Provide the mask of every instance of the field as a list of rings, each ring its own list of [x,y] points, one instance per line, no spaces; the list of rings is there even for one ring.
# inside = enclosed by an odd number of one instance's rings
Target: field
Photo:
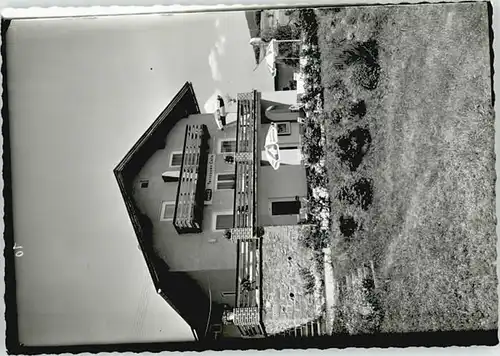
[[[344,288],[337,302],[338,316],[336,331],[354,333],[368,331],[357,327],[367,317],[372,323],[370,332],[391,332],[495,329],[497,325],[497,305],[495,187],[494,118],[492,107],[488,17],[486,4],[452,4],[327,9],[317,11],[319,44],[327,140],[327,167],[331,201],[333,266],[336,279],[341,286],[360,268],[374,264],[376,303],[371,305],[380,313],[380,318],[372,318],[363,310],[346,312],[349,289]]]

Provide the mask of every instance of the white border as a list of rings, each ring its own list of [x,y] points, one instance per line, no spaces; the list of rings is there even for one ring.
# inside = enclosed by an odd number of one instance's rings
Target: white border
[[[55,7],[59,6],[67,6],[68,0],[60,0],[38,1],[32,0],[0,0],[0,10],[10,6],[1,13],[6,18],[16,18],[86,16],[138,14],[158,14],[158,12],[169,12],[202,11],[213,5],[219,10],[235,10],[244,9],[257,3],[241,1],[239,5],[217,5],[217,1],[210,0],[202,1],[203,5],[185,6],[181,4],[173,5],[160,5],[148,7],[140,6],[124,6],[130,2],[125,0],[72,0],[71,4],[98,4],[102,6],[80,7]],[[440,348],[412,347],[404,349],[397,349],[393,348],[385,349],[381,348],[336,350],[332,352],[340,352],[344,355],[383,355],[390,354],[397,355],[401,354],[412,355],[498,355],[500,351],[500,345],[496,347],[458,347]],[[397,1],[391,0],[367,0],[361,1],[333,0],[331,1],[316,1],[308,5],[311,6],[329,4],[333,5],[346,4],[379,4],[418,3],[423,2],[416,0]],[[500,13],[500,0],[493,0],[493,30],[500,32],[496,13]],[[329,354],[333,351],[323,350],[287,350],[286,353],[300,354],[304,353],[313,354],[325,353]],[[497,55],[495,61],[494,87],[496,93],[500,92],[500,85],[498,81],[498,75],[500,68],[496,68]],[[303,2],[297,1],[289,1],[285,4],[277,1],[272,7],[282,3],[281,7],[287,7],[301,5],[307,5]],[[497,37],[500,34],[496,33],[493,46],[497,54]],[[153,5],[162,1],[150,3],[145,0],[142,5]],[[500,192],[500,181],[497,179],[496,192]],[[500,207],[500,195],[497,194],[497,207]],[[276,353],[280,351],[271,350],[260,354]],[[263,8],[266,2],[260,2],[257,7]],[[48,8],[32,7],[33,5],[42,6],[53,6]],[[216,351],[207,351],[207,355],[214,355]],[[427,0],[428,3],[443,2],[435,0]],[[497,158],[496,168],[500,169],[500,162]],[[498,110],[498,96],[494,107]],[[255,351],[247,351],[252,355],[258,353]],[[500,230],[500,224],[497,224],[497,234]],[[177,3],[187,3],[187,0],[182,0]],[[497,216],[500,222],[500,215],[497,211]],[[235,354],[235,352],[226,352],[226,354]],[[133,356],[137,353],[125,353]],[[187,354],[195,355],[195,353],[188,352]],[[30,7],[24,9],[18,7]],[[497,250],[500,256],[500,249]],[[458,0],[450,0],[454,2]]]

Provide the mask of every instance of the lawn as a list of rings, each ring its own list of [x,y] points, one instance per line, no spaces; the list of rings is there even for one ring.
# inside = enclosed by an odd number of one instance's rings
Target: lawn
[[[349,288],[345,287],[359,268],[374,264],[376,305],[381,315],[367,332],[403,332],[416,331],[497,329],[497,307],[495,185],[494,121],[490,66],[488,15],[486,3],[453,4],[358,7],[318,10],[317,17],[325,118],[327,167],[331,202],[331,238],[335,279],[344,287],[337,305],[339,311],[336,331],[365,332],[359,321],[371,316],[362,310],[346,312]]]

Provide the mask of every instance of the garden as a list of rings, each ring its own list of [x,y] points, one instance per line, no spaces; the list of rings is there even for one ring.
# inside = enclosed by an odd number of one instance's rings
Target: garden
[[[318,9],[300,9],[299,19],[303,30],[302,71],[305,77],[303,153],[308,175],[311,234],[304,237],[304,243],[318,251],[324,248],[331,248],[336,292],[333,332],[353,334],[380,332],[493,329],[497,326],[495,209],[494,204],[494,119],[492,106],[486,5],[461,4],[384,7],[380,6]]]

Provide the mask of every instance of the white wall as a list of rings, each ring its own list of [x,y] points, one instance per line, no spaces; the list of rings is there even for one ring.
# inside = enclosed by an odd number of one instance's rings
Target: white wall
[[[261,84],[265,90],[267,83],[259,83],[252,76],[254,62],[243,13],[199,15],[29,21],[13,21],[8,34],[8,62],[13,154],[13,189],[16,243],[24,247],[24,256],[16,260],[20,341],[27,345],[45,345],[182,340],[193,339],[189,326],[155,293],[117,185],[111,171],[187,80],[192,81],[201,107],[216,91],[229,92],[248,91]]]

